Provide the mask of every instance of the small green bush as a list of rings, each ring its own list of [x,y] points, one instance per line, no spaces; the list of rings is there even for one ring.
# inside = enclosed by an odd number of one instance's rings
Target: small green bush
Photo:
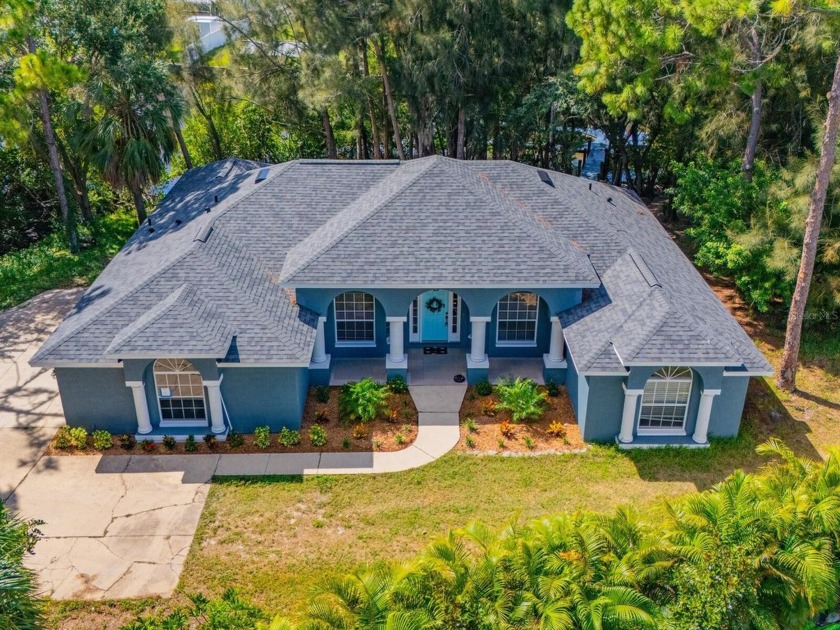
[[[149,439],[144,439],[141,443],[141,447],[144,452],[153,452],[156,448],[156,444],[153,440]]]
[[[120,447],[126,450],[132,450],[136,445],[136,437],[131,434],[123,434],[119,436]]]
[[[185,452],[195,452],[197,449],[197,443],[196,439],[194,435],[188,435],[184,445]]]
[[[310,441],[313,446],[320,447],[325,445],[327,441],[327,435],[325,430],[321,426],[317,425],[312,425],[309,432],[309,437]]]
[[[487,380],[483,380],[476,383],[475,388],[476,393],[482,396],[487,396],[492,393],[493,389],[492,385]]]
[[[498,407],[511,412],[513,422],[517,422],[538,419],[546,409],[547,403],[547,396],[545,392],[539,391],[537,384],[533,380],[521,378],[500,382],[496,389],[500,399]]]
[[[245,441],[243,435],[233,430],[230,430],[227,437],[227,441],[231,449],[239,448],[243,446]]]
[[[328,403],[330,399],[330,387],[322,385],[314,387],[314,393],[315,399],[319,402],[323,404]]]
[[[390,394],[387,386],[380,385],[371,378],[367,378],[355,383],[349,383],[342,387],[339,403],[342,415],[353,421],[364,422],[372,421],[387,408],[387,401]]]
[[[403,445],[405,441],[405,436],[401,433],[397,433],[395,436],[395,440],[396,444],[401,445]]]
[[[344,438],[342,441],[342,447],[345,449],[349,449],[351,445],[350,441],[348,438]]]
[[[469,448],[474,448],[476,443],[473,437],[468,435],[466,438],[466,446]]]
[[[289,429],[284,426],[279,435],[278,440],[281,445],[287,447],[291,447],[299,445],[301,441],[301,437],[299,431]]]
[[[216,446],[217,442],[217,436],[212,433],[208,433],[203,436],[203,440],[209,450],[214,450]]]
[[[165,435],[162,440],[162,444],[167,450],[171,451],[175,449],[177,445],[177,441],[174,437],[169,435]]]
[[[547,381],[545,385],[547,392],[550,397],[556,397],[560,395],[560,386],[553,381]]]
[[[524,440],[525,447],[529,450],[533,450],[536,446],[532,439],[530,437],[526,436]]]
[[[79,449],[85,449],[87,446],[88,433],[86,429],[82,427],[75,427],[70,429],[69,433],[70,435],[70,440],[73,447]]]
[[[261,426],[254,429],[254,444],[257,448],[264,449],[269,448],[271,439],[270,434],[270,426]]]
[[[54,439],[55,447],[61,449],[69,449],[73,444],[70,432],[71,428],[67,426],[61,426],[58,430]]]
[[[403,394],[408,392],[408,386],[406,380],[403,376],[399,375],[395,375],[387,380],[387,385],[391,392],[397,394]]]
[[[106,450],[113,447],[113,441],[110,432],[103,430],[95,430],[92,435],[93,445],[96,450]]]
[[[478,431],[478,427],[473,418],[469,417],[468,417],[465,422],[465,426],[468,430],[470,433],[474,433]]]

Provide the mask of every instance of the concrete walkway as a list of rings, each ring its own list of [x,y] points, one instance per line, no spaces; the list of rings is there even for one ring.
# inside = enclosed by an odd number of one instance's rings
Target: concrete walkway
[[[395,472],[425,465],[451,450],[459,439],[458,413],[465,390],[465,386],[411,387],[411,392],[420,413],[417,440],[400,452],[170,456],[114,455],[45,457],[43,451],[64,419],[51,370],[32,369],[27,361],[81,294],[81,289],[50,291],[0,315],[0,497],[19,516],[45,521],[41,529],[44,535],[27,564],[38,571],[43,593],[57,599],[104,599],[171,595],[177,583],[202,511],[213,476],[345,474]]]

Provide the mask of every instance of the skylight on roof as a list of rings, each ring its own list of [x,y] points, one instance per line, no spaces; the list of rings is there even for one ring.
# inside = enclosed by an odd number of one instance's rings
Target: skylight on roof
[[[262,168],[258,173],[257,177],[256,178],[255,183],[259,183],[267,179],[268,174],[270,169],[268,168]]]

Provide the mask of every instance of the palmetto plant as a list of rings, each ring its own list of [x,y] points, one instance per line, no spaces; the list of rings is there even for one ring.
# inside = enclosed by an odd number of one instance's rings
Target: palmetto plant
[[[339,400],[340,414],[352,421],[367,422],[371,421],[387,409],[387,403],[390,393],[389,389],[370,378],[366,378],[358,382],[349,383],[342,388]]]
[[[537,419],[542,415],[547,405],[547,393],[539,391],[537,384],[532,379],[518,378],[514,380],[502,381],[495,387],[500,399],[498,407],[511,412],[513,422],[517,422]]]
[[[34,630],[42,627],[41,606],[36,596],[37,586],[33,572],[22,565],[25,554],[31,553],[40,534],[36,528],[37,523],[24,521],[12,517],[2,501],[0,501],[0,627],[18,630]]]

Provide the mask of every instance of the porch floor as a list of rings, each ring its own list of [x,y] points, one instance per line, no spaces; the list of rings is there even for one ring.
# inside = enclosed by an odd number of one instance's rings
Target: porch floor
[[[330,384],[334,386],[338,386],[343,385],[349,382],[356,382],[369,377],[379,383],[386,383],[386,370],[384,357],[377,357],[375,358],[348,358],[332,359],[332,373]]]
[[[460,374],[466,377],[466,352],[463,348],[449,347],[446,354],[424,354],[423,348],[410,348],[408,352],[408,381],[412,386],[441,385],[453,385],[455,376]]]
[[[539,384],[544,384],[543,371],[543,358],[503,358],[491,357],[489,361],[489,379],[491,383],[495,384],[504,379],[514,379],[518,377],[528,378],[533,380]]]

